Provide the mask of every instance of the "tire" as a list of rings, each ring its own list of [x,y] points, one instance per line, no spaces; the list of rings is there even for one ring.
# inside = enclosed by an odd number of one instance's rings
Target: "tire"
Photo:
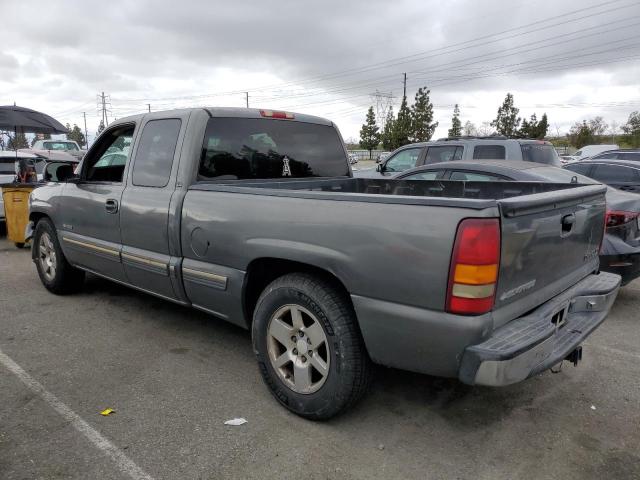
[[[355,313],[348,298],[328,282],[316,276],[300,273],[293,273],[280,277],[266,287],[257,302],[252,328],[253,346],[262,376],[270,391],[279,402],[293,413],[312,420],[326,420],[343,412],[355,404],[367,391],[372,375],[372,367],[357,325]]]
[[[53,224],[49,219],[45,218],[38,222],[34,233],[33,244],[33,258],[41,281],[46,288],[52,293],[60,295],[69,294],[77,291],[81,289],[83,285],[85,276],[84,271],[77,269],[70,265],[64,256],[57,237],[56,230]]]
[[[16,248],[21,249],[23,249],[25,245],[25,243],[21,242],[15,242],[14,244]]]

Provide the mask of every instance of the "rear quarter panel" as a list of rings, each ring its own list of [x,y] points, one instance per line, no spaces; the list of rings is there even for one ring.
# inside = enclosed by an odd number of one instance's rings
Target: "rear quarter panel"
[[[461,219],[470,216],[483,216],[483,212],[462,208],[310,199],[209,191],[190,190],[184,199],[181,236],[185,266],[192,262],[200,262],[244,272],[252,260],[268,257],[298,261],[325,269],[341,280],[351,294],[435,310],[443,310],[445,299],[451,250],[457,226]],[[202,247],[208,243],[205,254]]]

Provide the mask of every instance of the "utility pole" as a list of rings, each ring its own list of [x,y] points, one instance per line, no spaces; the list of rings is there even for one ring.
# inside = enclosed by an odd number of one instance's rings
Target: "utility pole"
[[[110,100],[110,96],[105,94],[104,92],[100,92],[102,93],[97,95],[98,109],[101,117],[101,121],[105,127],[108,126],[108,114],[109,110],[108,110],[107,106],[111,106]]]
[[[151,112],[151,104],[147,104],[148,108],[148,112]]]
[[[249,108],[249,92],[245,92],[246,102],[246,108]]]
[[[406,96],[406,89],[407,75],[405,72],[403,75],[404,79],[403,80],[403,98],[407,97]]]
[[[88,136],[87,125],[86,116],[86,112],[83,112],[84,122],[85,137],[85,141],[87,149],[88,149],[89,140]]]

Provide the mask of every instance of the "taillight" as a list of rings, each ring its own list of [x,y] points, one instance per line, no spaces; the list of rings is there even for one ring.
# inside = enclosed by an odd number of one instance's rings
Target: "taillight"
[[[465,219],[459,224],[454,245],[449,276],[446,310],[451,313],[476,315],[485,313],[493,309],[500,258],[500,228],[498,218],[490,219]]]
[[[618,211],[607,211],[605,223],[607,228],[612,227],[616,227],[630,222],[636,219],[640,216],[640,212]]]
[[[260,113],[262,117],[281,119],[294,119],[294,114],[292,113],[281,111],[264,110],[260,110]]]

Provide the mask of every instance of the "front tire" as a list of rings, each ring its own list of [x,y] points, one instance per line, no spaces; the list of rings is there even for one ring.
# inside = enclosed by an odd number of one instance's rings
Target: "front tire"
[[[354,310],[347,296],[323,279],[309,274],[295,273],[280,277],[267,286],[257,302],[252,329],[253,345],[263,379],[276,399],[289,410],[303,417],[315,420],[325,420],[337,415],[352,406],[366,393],[371,377],[371,364],[358,329]]]
[[[72,293],[81,289],[83,284],[85,275],[83,271],[75,268],[69,264],[64,255],[60,246],[54,225],[50,220],[45,218],[39,221],[36,226],[33,242],[34,256],[34,260],[41,281],[46,288],[53,293],[61,295]]]

